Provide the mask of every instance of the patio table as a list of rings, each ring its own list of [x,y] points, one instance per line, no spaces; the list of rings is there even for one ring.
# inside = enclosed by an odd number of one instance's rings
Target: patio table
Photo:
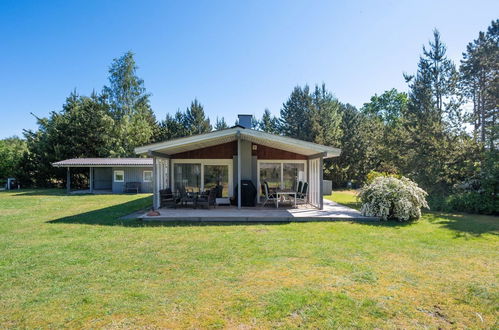
[[[296,191],[286,190],[276,190],[275,195],[276,193],[276,198],[275,200],[276,204],[276,208],[280,207],[279,206],[279,204],[280,196],[284,197],[286,195],[290,196],[294,196],[294,207],[296,207],[296,199],[297,195]]]

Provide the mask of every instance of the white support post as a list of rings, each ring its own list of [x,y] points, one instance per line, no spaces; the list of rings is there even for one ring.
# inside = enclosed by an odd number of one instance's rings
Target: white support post
[[[319,186],[319,205],[321,210],[322,210],[324,205],[323,204],[323,165],[324,161],[323,156],[322,157],[321,155],[319,165],[320,163],[319,170],[319,181],[320,179]]]
[[[237,192],[238,196],[238,209],[242,208],[241,207],[241,140],[239,132],[238,131],[237,142],[237,155],[238,153],[237,160],[237,170],[238,172],[237,179],[238,177],[237,182],[238,187]]]
[[[158,190],[159,182],[159,178],[157,168],[157,158],[153,156],[153,184],[153,209],[155,210],[159,208],[159,188]]]
[[[89,167],[89,185],[90,193],[93,193],[94,191],[94,186],[93,171],[93,167]]]

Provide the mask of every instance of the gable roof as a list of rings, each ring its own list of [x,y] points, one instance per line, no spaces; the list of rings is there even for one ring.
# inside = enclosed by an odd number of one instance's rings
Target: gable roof
[[[120,166],[127,167],[153,167],[153,158],[74,158],[52,163],[52,166],[57,167],[93,167],[91,166],[100,167],[116,167]]]
[[[156,143],[135,148],[136,154],[147,154],[150,152],[156,152],[168,155],[172,155],[178,153],[207,147],[230,142],[237,140],[238,136],[242,139],[258,144],[289,151],[307,156],[322,154],[324,158],[329,158],[339,156],[341,151],[340,149],[326,146],[310,142],[288,137],[277,135],[238,126],[230,128],[192,136]]]

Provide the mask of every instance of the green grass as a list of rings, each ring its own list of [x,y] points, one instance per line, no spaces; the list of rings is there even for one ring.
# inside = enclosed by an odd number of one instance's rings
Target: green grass
[[[57,328],[61,327],[110,328],[160,327],[175,328],[287,328],[298,327],[321,328],[439,328],[497,328],[499,315],[499,222],[497,217],[428,213],[418,222],[411,224],[391,223],[299,223],[267,225],[148,225],[135,220],[118,220],[121,216],[150,205],[151,197],[147,195],[97,195],[67,196],[56,190],[26,190],[19,192],[0,192],[0,328]],[[350,205],[354,202],[352,193],[334,192],[331,199]]]

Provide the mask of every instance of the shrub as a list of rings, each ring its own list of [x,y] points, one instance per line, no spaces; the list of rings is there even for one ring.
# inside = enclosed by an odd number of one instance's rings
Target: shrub
[[[366,183],[367,184],[371,184],[376,178],[381,177],[393,177],[399,179],[401,178],[401,175],[385,172],[380,172],[372,170],[367,174]]]
[[[457,193],[452,195],[447,198],[448,204],[450,209],[461,212],[496,215],[499,214],[499,201],[498,199],[486,194],[481,194],[477,192],[465,192],[461,193]]]
[[[404,177],[398,178],[381,176],[374,179],[372,183],[362,188],[359,194],[359,198],[362,204],[361,213],[367,216],[377,216],[384,220],[393,219],[401,221],[405,221],[418,219],[421,215],[421,207],[429,208],[426,199],[427,193],[412,181]]]

